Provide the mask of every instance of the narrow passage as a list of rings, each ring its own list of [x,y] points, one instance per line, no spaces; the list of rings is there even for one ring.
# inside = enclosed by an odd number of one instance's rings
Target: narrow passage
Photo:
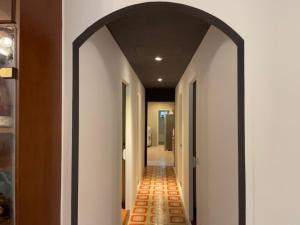
[[[148,166],[145,170],[144,176],[143,177],[138,188],[136,198],[135,205],[131,213],[129,221],[129,225],[170,225],[174,224],[181,225],[187,225],[186,220],[184,215],[184,211],[179,189],[173,167],[169,166],[165,167],[161,166]]]

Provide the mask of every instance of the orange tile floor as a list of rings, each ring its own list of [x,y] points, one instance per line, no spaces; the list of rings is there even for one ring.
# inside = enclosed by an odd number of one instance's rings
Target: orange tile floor
[[[135,204],[131,213],[128,225],[175,225],[173,224],[182,225],[186,225],[186,219],[185,219],[183,206],[173,167],[148,166],[138,188],[137,193]]]

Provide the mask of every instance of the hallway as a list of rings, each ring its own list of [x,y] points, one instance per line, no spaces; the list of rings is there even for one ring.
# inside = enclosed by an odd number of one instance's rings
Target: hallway
[[[144,175],[139,185],[134,207],[130,216],[129,225],[151,225],[149,224],[164,225],[174,224],[181,225],[186,225],[186,220],[184,215],[184,211],[179,189],[180,188],[177,184],[176,177],[174,172],[173,167],[169,166],[165,167],[159,166],[148,166],[145,170]]]
[[[127,225],[170,225],[174,224],[237,225],[243,220],[243,210],[239,208],[242,193],[239,167],[242,163],[240,151],[239,116],[243,111],[238,106],[239,77],[237,72],[238,55],[237,46],[226,33],[205,21],[192,15],[183,13],[180,8],[165,6],[154,5],[145,7],[137,12],[133,11],[124,17],[95,28],[94,33],[83,43],[77,46],[78,60],[74,61],[75,80],[74,93],[76,106],[73,111],[74,119],[74,143],[72,167],[72,225],[95,225],[100,223],[107,225],[121,225],[121,218],[126,218]],[[121,209],[129,213],[122,217]]]

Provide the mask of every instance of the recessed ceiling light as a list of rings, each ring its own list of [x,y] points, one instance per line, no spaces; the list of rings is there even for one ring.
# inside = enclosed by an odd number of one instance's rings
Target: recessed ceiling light
[[[158,78],[157,80],[158,82],[162,82],[164,80],[162,78]]]
[[[154,58],[156,59],[154,60],[159,62],[163,60],[163,58],[159,56],[157,56]]]

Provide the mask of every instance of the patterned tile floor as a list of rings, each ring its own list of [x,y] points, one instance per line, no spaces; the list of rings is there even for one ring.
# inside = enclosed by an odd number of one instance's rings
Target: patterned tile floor
[[[183,206],[180,195],[179,188],[177,185],[175,174],[173,168],[169,166],[165,167],[157,166],[148,166],[145,170],[144,176],[143,177],[138,188],[135,204],[131,213],[128,225],[186,225],[186,219],[185,219]]]

